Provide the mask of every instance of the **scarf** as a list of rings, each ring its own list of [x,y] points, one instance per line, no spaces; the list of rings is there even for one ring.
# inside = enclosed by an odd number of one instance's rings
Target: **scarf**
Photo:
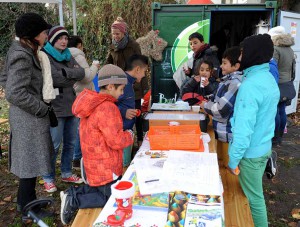
[[[47,55],[42,51],[38,50],[38,56],[42,70],[43,82],[43,86],[42,90],[43,98],[44,102],[49,103],[54,99],[56,98],[56,93],[54,88],[53,87],[53,82],[51,72],[51,67],[49,59]]]
[[[129,40],[129,36],[128,33],[125,33],[125,34],[121,41],[120,42],[116,42],[113,38],[112,42],[113,46],[114,46],[115,50],[116,51],[124,49],[127,45]]]
[[[203,45],[202,45],[198,51],[193,54],[194,59],[198,59],[202,57],[203,56],[206,49],[210,48],[209,44],[205,44]]]
[[[71,54],[68,47],[64,51],[60,52],[53,47],[48,41],[47,43],[44,47],[44,50],[56,60],[59,62],[66,61],[70,61],[71,59]]]

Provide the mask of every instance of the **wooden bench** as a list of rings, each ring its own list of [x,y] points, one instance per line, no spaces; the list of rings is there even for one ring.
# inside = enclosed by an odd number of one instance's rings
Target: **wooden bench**
[[[238,177],[233,175],[226,170],[225,165],[221,160],[219,160],[220,172],[224,189],[224,193],[225,221],[225,227],[250,227],[254,226],[249,205],[248,201],[243,192],[240,186],[239,182]],[[102,209],[101,207],[96,209],[80,209],[77,214],[73,222],[72,227],[84,226],[85,227],[92,227],[95,220],[96,220]],[[209,144],[209,149],[212,153],[216,151],[216,145],[214,137],[214,133],[210,125],[208,132],[210,134],[211,140]]]

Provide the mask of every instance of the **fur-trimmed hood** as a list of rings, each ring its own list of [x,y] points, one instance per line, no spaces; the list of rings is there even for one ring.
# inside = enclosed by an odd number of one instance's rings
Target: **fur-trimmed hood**
[[[290,34],[282,34],[280,35],[276,35],[272,37],[272,40],[275,46],[289,47],[295,44],[294,39]]]

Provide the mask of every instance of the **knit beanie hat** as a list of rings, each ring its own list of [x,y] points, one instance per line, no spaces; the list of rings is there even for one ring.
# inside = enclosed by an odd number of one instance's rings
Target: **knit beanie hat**
[[[255,65],[259,65],[264,63],[268,63],[271,59],[273,55],[274,50],[273,43],[269,34],[259,34],[248,37],[245,38],[242,44],[243,52],[242,54],[241,65],[242,68],[245,69]]]
[[[273,36],[286,34],[285,32],[285,28],[282,26],[277,26],[275,27],[270,29],[268,33],[271,37],[272,39],[273,37]]]
[[[35,13],[25,13],[18,18],[15,23],[15,28],[16,36],[20,38],[33,38],[40,34],[43,31],[51,28],[51,25],[46,22],[41,16]]]
[[[124,18],[118,17],[117,18],[116,22],[115,20],[111,27],[113,29],[119,29],[120,31],[121,32],[125,34],[125,32],[126,34],[128,29],[127,24],[123,19]]]
[[[101,87],[110,84],[127,84],[127,77],[125,73],[122,69],[117,66],[110,64],[106,64],[108,65],[105,65],[99,70],[98,75],[98,87]]]
[[[58,25],[53,27],[49,30],[48,39],[49,41],[52,46],[54,45],[59,38],[63,35],[67,35],[69,37],[68,31],[63,27]]]

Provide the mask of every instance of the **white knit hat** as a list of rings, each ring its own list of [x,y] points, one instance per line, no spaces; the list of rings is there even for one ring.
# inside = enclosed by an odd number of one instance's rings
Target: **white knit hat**
[[[268,33],[271,37],[278,35],[281,35],[286,34],[285,29],[283,26],[277,26],[272,28],[271,28]]]

